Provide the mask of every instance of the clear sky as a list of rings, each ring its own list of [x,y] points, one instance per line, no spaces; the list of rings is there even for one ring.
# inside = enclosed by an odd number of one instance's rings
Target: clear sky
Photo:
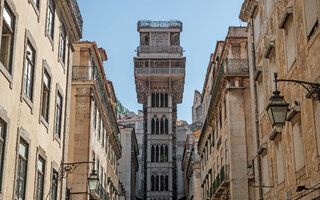
[[[160,20],[166,20],[177,19],[182,21],[183,25],[183,31],[181,35],[181,46],[185,49],[186,63],[186,76],[183,103],[178,106],[178,120],[187,120],[190,124],[192,120],[192,109],[194,90],[202,91],[206,71],[209,61],[210,54],[213,53],[215,46],[217,40],[224,40],[229,26],[240,26],[239,14],[243,0],[78,0],[79,5],[84,22],[83,36],[82,40],[95,41],[98,46],[105,49],[109,58],[104,64],[107,78],[113,82],[116,95],[123,105],[130,110],[137,112],[137,110],[142,109],[142,105],[137,103],[134,78],[134,73],[133,58],[136,54],[135,50],[139,43],[139,36],[137,30],[137,23],[139,19]]]

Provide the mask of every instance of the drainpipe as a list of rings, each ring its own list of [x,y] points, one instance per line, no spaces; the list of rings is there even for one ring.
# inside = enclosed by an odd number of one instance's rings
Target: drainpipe
[[[258,113],[257,104],[257,85],[255,79],[253,83],[254,89],[253,87],[254,93],[254,110],[255,114],[254,117],[256,129],[256,135],[257,151],[257,153],[260,146],[260,139],[259,128],[260,130],[259,123]],[[254,28],[254,24],[253,15],[250,16],[251,24],[251,37],[252,41],[251,45],[252,51],[251,53],[253,66],[253,70],[255,73],[256,69],[256,65],[255,48]],[[259,200],[263,200],[263,193],[262,178],[261,159],[260,155],[257,155],[258,180],[259,196]],[[258,5],[254,5],[252,6],[256,6]]]

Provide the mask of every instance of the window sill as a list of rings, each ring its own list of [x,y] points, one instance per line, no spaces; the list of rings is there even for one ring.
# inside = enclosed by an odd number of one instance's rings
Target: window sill
[[[31,114],[35,113],[34,112],[34,107],[33,102],[28,98],[30,97],[27,97],[25,93],[22,91],[21,97],[21,101],[23,101],[24,100],[28,106],[29,106],[31,110]]]
[[[9,71],[5,68],[1,62],[0,63],[0,70],[7,80],[8,80],[10,89],[12,89],[13,79],[13,78]]]
[[[39,121],[39,123],[42,123],[45,127],[47,131],[48,134],[48,129],[49,125],[45,118],[40,114]]]

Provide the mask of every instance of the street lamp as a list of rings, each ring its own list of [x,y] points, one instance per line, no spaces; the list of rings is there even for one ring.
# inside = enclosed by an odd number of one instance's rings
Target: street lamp
[[[273,96],[270,97],[270,101],[266,109],[270,120],[272,125],[272,127],[279,126],[281,126],[282,127],[285,123],[286,118],[289,105],[285,100],[283,96],[280,96],[280,91],[277,90],[277,75],[275,72],[275,91],[273,91]]]
[[[96,172],[96,170],[92,170],[92,171],[89,177],[88,178],[88,183],[90,191],[94,191],[98,189],[99,185],[99,178]]]

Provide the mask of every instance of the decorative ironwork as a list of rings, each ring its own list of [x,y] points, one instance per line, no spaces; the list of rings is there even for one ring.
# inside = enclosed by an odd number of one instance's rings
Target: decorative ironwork
[[[178,20],[162,21],[157,21],[145,20],[141,20],[139,21],[138,22],[138,28],[182,28],[182,22]]]
[[[276,72],[274,75],[274,81],[277,85],[278,82],[291,82],[296,83],[300,85],[305,88],[307,92],[306,94],[306,98],[311,98],[311,99],[320,101],[320,83],[311,82],[303,81],[292,79],[278,79],[278,77]]]
[[[83,21],[80,10],[78,5],[77,0],[67,0],[67,2],[69,6],[70,7],[73,14],[74,21],[77,25],[78,30],[80,34],[81,35],[82,35],[83,27]]]
[[[72,174],[77,167],[83,164],[92,164],[95,162],[75,162],[73,163],[61,163],[61,167],[60,168],[62,175],[63,178],[67,176],[68,174]]]
[[[138,46],[137,49],[137,53],[145,53],[143,52],[150,53],[183,53],[183,48],[180,46],[148,46],[144,45],[146,46]]]
[[[224,62],[225,63],[224,68],[224,72],[228,73],[233,72],[247,72],[249,71],[248,60],[249,59],[225,59]]]
[[[164,75],[171,74],[185,74],[185,68],[136,68],[135,71],[135,75],[157,75],[166,74]]]

